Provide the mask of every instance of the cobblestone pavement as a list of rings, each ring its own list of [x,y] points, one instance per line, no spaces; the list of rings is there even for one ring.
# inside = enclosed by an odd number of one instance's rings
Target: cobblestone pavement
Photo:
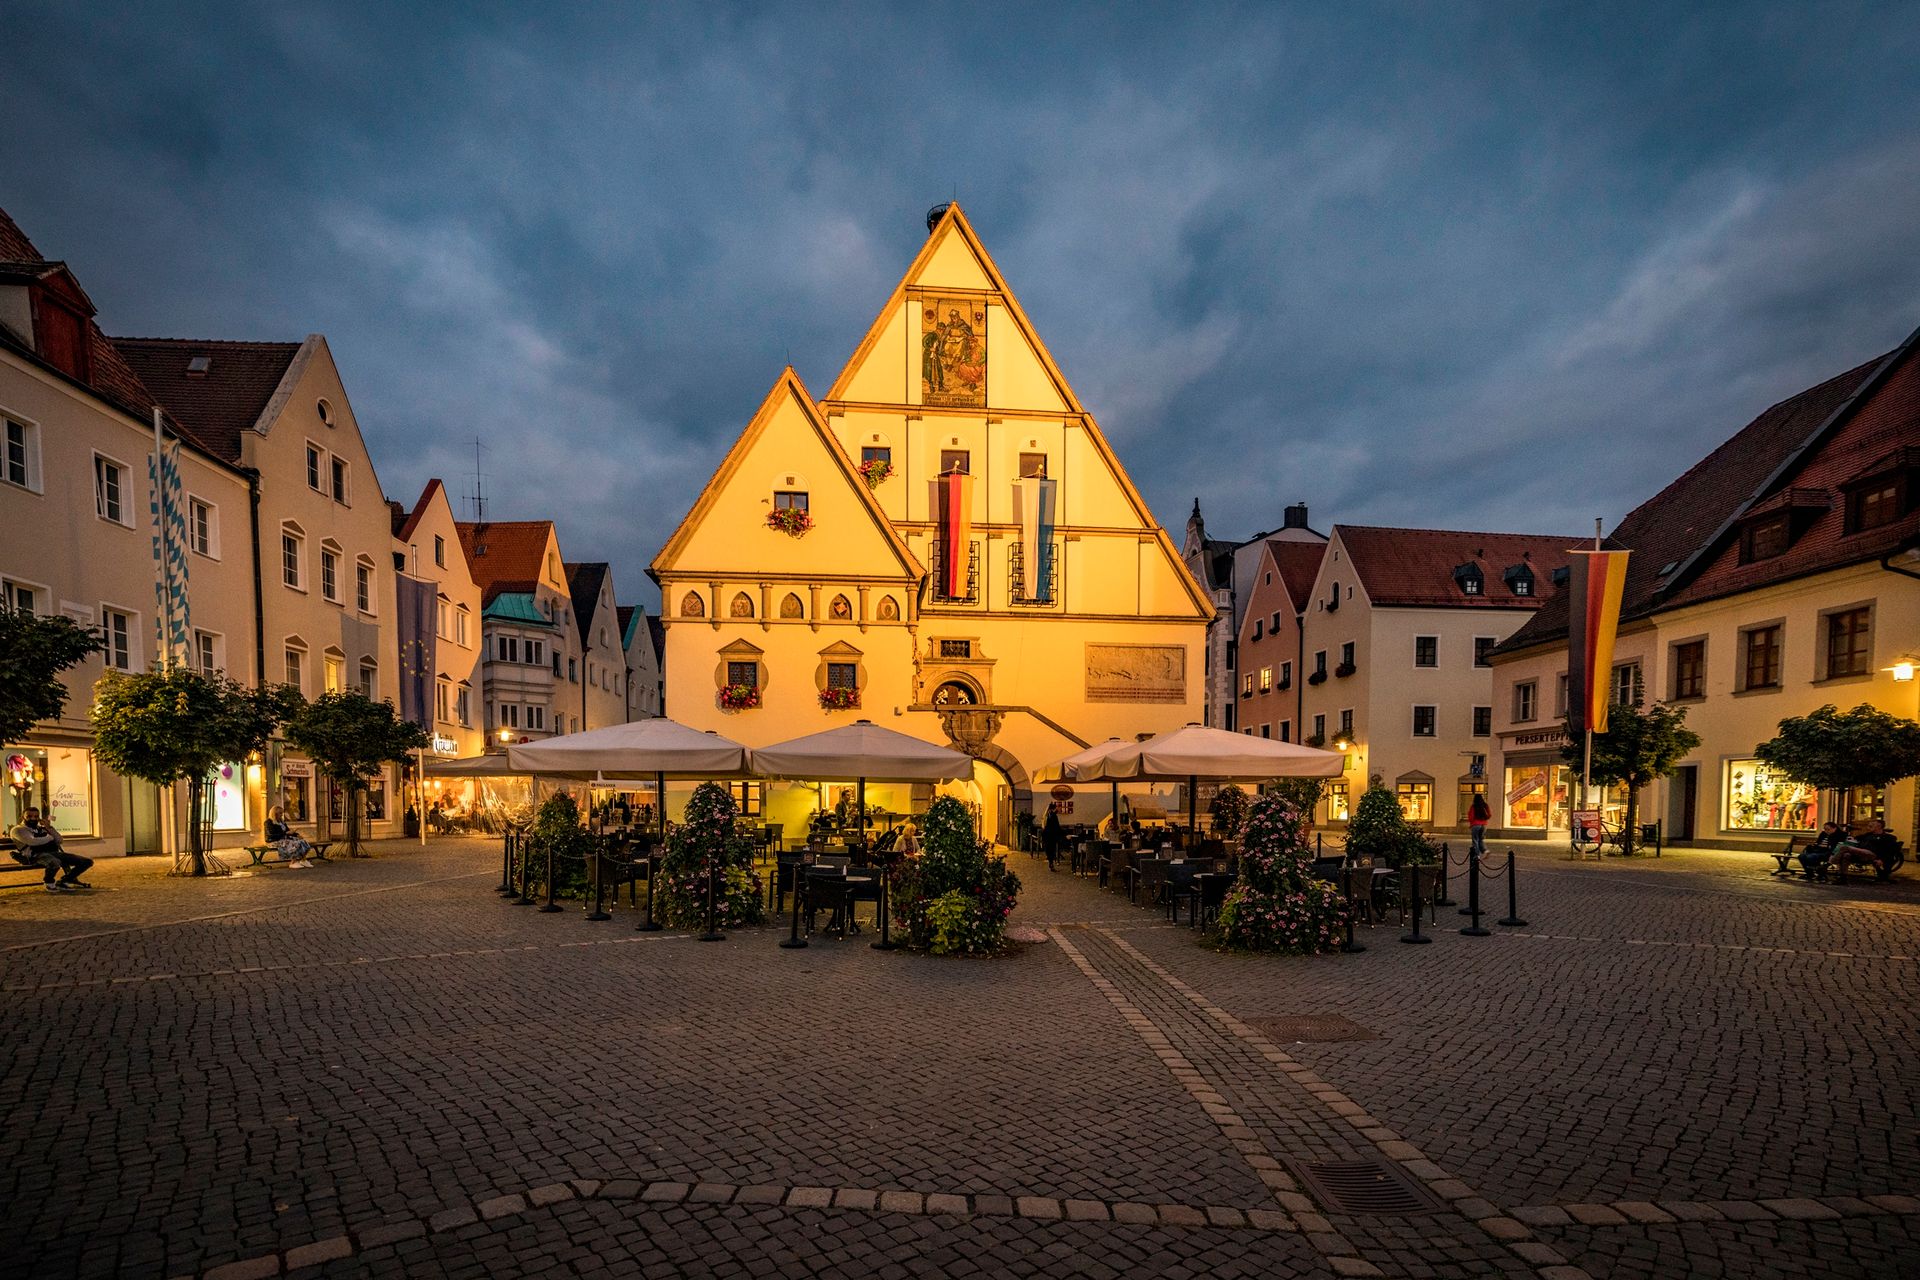
[[[1297,959],[1216,954],[1158,916],[1025,857],[1017,952],[992,961],[934,960],[831,939],[783,952],[771,926],[707,946],[683,935],[511,906],[498,897],[496,845],[378,845],[373,859],[191,882],[143,859],[102,862],[91,896],[0,890],[0,1276],[926,1275],[1871,1276],[1910,1274],[1920,1211],[1913,1072],[1920,891],[1908,884],[1825,887],[1771,881],[1752,855],[1674,854],[1657,862],[1570,864],[1540,851],[1519,857],[1524,926],[1467,939],[1444,911],[1433,946],[1400,946],[1398,925],[1366,931],[1366,953]],[[1415,1197],[1401,1212],[1370,1213],[1332,1199],[1302,1165],[1362,1162]],[[1325,1044],[1275,1042],[1265,1018],[1341,1013],[1374,1036]]]

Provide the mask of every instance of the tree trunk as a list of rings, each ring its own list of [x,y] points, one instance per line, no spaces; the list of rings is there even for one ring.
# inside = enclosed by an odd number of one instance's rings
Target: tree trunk
[[[1627,794],[1622,847],[1624,855],[1630,856],[1634,853],[1637,836],[1638,788],[1629,780]]]
[[[188,780],[188,844],[193,876],[199,877],[207,874],[206,850],[204,845],[201,812],[204,801],[205,778],[191,775]]]
[[[361,789],[357,786],[349,785],[347,797],[348,801],[347,810],[349,857],[354,858],[360,857],[360,821]]]

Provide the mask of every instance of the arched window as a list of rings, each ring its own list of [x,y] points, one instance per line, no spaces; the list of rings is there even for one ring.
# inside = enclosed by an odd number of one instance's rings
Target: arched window
[[[899,607],[893,596],[885,596],[880,601],[877,608],[877,618],[881,621],[897,621],[899,617]]]
[[[932,701],[935,706],[948,707],[978,705],[979,699],[974,689],[961,681],[951,680],[939,685],[935,690]]]
[[[734,618],[752,618],[754,614],[754,606],[750,597],[744,592],[737,592],[730,602],[730,616]]]
[[[697,618],[705,616],[705,606],[704,602],[697,592],[689,591],[682,601],[681,610],[682,615],[686,617]]]
[[[780,611],[780,617],[784,619],[800,619],[804,617],[804,607],[799,597],[793,593],[788,593],[781,602]]]

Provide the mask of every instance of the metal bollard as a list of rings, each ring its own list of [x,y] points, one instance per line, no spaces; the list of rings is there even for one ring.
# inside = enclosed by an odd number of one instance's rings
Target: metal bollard
[[[1441,849],[1438,894],[1434,901],[1437,916],[1437,908],[1444,906],[1457,906],[1456,902],[1450,897],[1449,880],[1450,853],[1448,844],[1442,842]]]
[[[1413,926],[1411,932],[1402,936],[1400,941],[1404,943],[1421,944],[1431,943],[1432,939],[1421,932],[1421,915],[1423,903],[1420,874],[1422,868],[1417,863],[1406,868],[1412,879]]]
[[[655,901],[657,894],[657,878],[658,870],[654,853],[650,848],[646,855],[648,889],[649,893],[644,920],[636,927],[636,931],[647,932],[661,931],[662,927],[655,919]]]
[[[896,944],[891,943],[889,929],[889,877],[886,866],[882,865],[880,869],[880,880],[878,906],[881,937],[879,941],[870,944],[871,949],[886,951],[896,950]]]
[[[540,908],[541,913],[557,913],[563,909],[554,901],[553,856],[552,844],[549,844],[546,855],[545,864],[545,903]]]
[[[1345,953],[1355,953],[1365,951],[1366,947],[1357,941],[1355,935],[1355,913],[1350,884],[1346,895],[1347,903],[1346,940],[1339,950]],[[1190,919],[1192,913],[1190,907]]]
[[[512,896],[514,892],[512,881],[512,869],[515,840],[515,833],[510,828],[503,833],[503,880],[496,892],[504,896]]]
[[[1469,850],[1469,904],[1465,912],[1471,916],[1471,924],[1458,930],[1462,935],[1476,937],[1489,936],[1491,932],[1480,925],[1481,910],[1479,902],[1480,898],[1480,861],[1478,855]]]
[[[519,857],[520,884],[518,897],[512,901],[514,906],[532,906],[536,903],[528,891],[530,886],[530,870],[525,839],[516,842],[516,850]]]
[[[605,910],[603,902],[604,892],[604,854],[596,849],[590,868],[593,881],[593,909],[584,917],[588,921],[595,922],[612,920],[611,914]]]
[[[1510,927],[1525,927],[1528,922],[1518,916],[1517,905],[1516,854],[1510,847],[1507,853],[1508,907],[1508,916],[1496,922],[1501,926]]]
[[[707,885],[707,925],[706,932],[699,936],[699,940],[705,942],[715,942],[725,940],[726,935],[717,931],[716,906],[716,866],[710,859],[708,868]]]
[[[790,936],[778,944],[783,949],[805,948],[809,945],[807,940],[801,937],[799,928],[800,910],[800,899],[803,881],[802,864],[796,862],[793,866]],[[775,875],[777,888],[777,865],[776,861]]]

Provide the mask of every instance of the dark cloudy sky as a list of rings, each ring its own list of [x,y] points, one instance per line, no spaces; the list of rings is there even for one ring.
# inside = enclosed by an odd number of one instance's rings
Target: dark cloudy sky
[[[1175,536],[1197,494],[1216,536],[1248,536],[1303,498],[1321,527],[1337,521],[1568,532],[1620,516],[1769,403],[1893,346],[1920,322],[1920,14],[1913,5],[1333,5],[668,7],[328,5],[20,5],[0,13],[6,64],[0,200],[48,254],[71,261],[115,333],[286,339],[327,334],[390,495],[409,502],[432,474],[464,493],[479,437],[496,518],[556,517],[568,557],[613,560],[624,599],[654,600],[643,570],[785,361],[823,392],[923,239],[926,207],[956,193],[1064,369]]]

